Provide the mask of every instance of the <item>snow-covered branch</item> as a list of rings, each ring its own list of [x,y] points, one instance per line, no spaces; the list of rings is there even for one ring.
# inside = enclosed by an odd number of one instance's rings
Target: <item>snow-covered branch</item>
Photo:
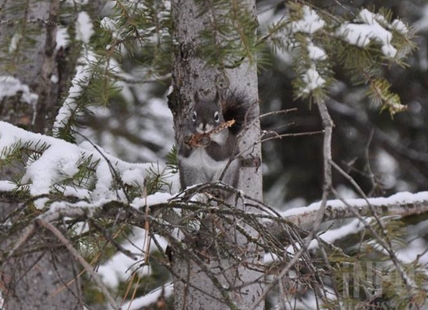
[[[7,180],[0,180],[0,191],[9,191],[18,189],[27,191],[33,197],[54,192],[84,200],[96,204],[100,201],[113,199],[131,202],[127,192],[131,188],[141,193],[143,188],[148,186],[149,180],[157,174],[162,175],[164,172],[163,168],[156,164],[150,164],[128,163],[112,156],[89,142],[85,142],[78,146],[56,138],[29,132],[4,122],[0,122],[0,166],[6,165],[10,162],[20,160],[28,155],[29,160],[22,162],[26,165],[25,173],[20,179],[14,178],[15,184]],[[37,207],[43,207],[43,200],[37,200]]]
[[[323,221],[346,219],[355,217],[357,213],[361,216],[395,216],[402,217],[420,214],[428,212],[428,192],[411,193],[407,192],[401,192],[386,198],[351,199],[343,200],[331,200],[327,201],[327,205],[324,214]],[[316,219],[317,213],[321,206],[321,202],[316,202],[306,207],[294,208],[281,213],[283,218],[299,226],[310,225]],[[376,214],[372,214],[372,210],[376,210]]]

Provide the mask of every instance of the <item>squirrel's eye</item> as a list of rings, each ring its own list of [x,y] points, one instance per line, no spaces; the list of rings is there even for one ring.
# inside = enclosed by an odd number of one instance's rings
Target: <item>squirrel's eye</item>
[[[217,112],[214,113],[214,118],[215,122],[219,122],[219,113]]]
[[[197,114],[195,110],[192,115],[192,121],[195,122],[196,122],[197,116]]]

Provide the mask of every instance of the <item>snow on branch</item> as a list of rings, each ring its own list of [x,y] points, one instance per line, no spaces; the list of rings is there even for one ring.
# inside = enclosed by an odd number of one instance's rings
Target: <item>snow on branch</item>
[[[22,159],[26,155],[28,159],[25,163],[26,167],[24,176],[14,184],[8,180],[0,180],[0,191],[5,192],[17,189],[24,190],[34,197],[54,192],[84,200],[93,204],[101,201],[112,200],[125,201],[130,202],[124,187],[134,187],[142,190],[154,171],[162,171],[161,167],[150,164],[144,164],[128,163],[107,154],[98,147],[86,142],[78,146],[59,139],[25,131],[8,123],[0,122],[0,167],[4,167],[16,160]],[[39,207],[43,207],[43,200],[38,200]]]
[[[375,210],[379,216],[406,216],[420,214],[428,212],[428,192],[411,193],[407,192],[401,192],[386,198],[351,199],[343,200],[333,200],[327,201],[327,205],[324,214],[323,221],[335,220],[355,217],[357,214],[361,216],[372,216],[372,210]],[[294,208],[281,213],[282,217],[298,226],[307,225],[313,223],[321,206],[321,202],[316,202],[306,207]]]
[[[341,37],[349,43],[361,47],[367,47],[372,41],[381,44],[382,53],[387,57],[395,57],[397,54],[397,50],[392,44],[393,35],[391,31],[396,31],[402,34],[407,34],[408,30],[404,23],[396,19],[392,24],[388,22],[382,14],[375,14],[364,8],[359,14],[354,23],[344,23],[337,31],[337,35]]]
[[[88,52],[86,57],[80,57],[78,61],[79,64],[76,69],[76,73],[74,77],[71,82],[71,86],[69,90],[69,94],[65,101],[63,105],[60,109],[54,123],[53,130],[55,136],[59,136],[60,130],[64,128],[69,122],[73,115],[78,109],[77,99],[81,94],[84,88],[88,85],[92,71],[90,66],[91,62],[96,62],[96,57],[92,52]]]

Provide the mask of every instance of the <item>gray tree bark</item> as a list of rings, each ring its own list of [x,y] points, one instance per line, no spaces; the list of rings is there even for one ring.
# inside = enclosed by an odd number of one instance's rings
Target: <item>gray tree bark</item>
[[[216,257],[217,259],[204,260],[196,262],[185,255],[174,257],[174,270],[175,278],[174,287],[175,309],[195,309],[214,310],[231,308],[242,309],[249,309],[257,298],[262,294],[263,275],[251,269],[257,264],[260,256],[255,248],[243,235],[237,232],[236,227],[225,225],[228,236],[228,242],[233,244],[231,248],[233,255],[240,256],[240,263],[229,258]],[[169,99],[169,104],[174,116],[174,123],[177,145],[183,141],[183,131],[184,123],[190,111],[193,94],[197,91],[205,97],[213,97],[217,88],[228,88],[243,91],[247,94],[250,102],[254,104],[254,115],[259,116],[256,65],[245,62],[233,69],[222,69],[212,66],[208,67],[205,61],[197,53],[198,46],[201,44],[200,33],[209,21],[209,14],[199,14],[196,4],[192,1],[186,1],[174,0],[172,4],[172,11],[175,30],[174,37],[178,46],[173,73],[173,91]],[[247,150],[244,155],[244,165],[241,169],[240,180],[238,188],[254,198],[261,200],[262,196],[262,185],[260,164],[261,158],[260,145],[254,146],[254,142],[261,136],[258,124],[250,128],[240,142],[240,150]],[[249,0],[246,4],[250,12],[255,12],[255,1]],[[242,208],[250,212],[258,212],[252,208],[244,207],[242,201],[235,207]],[[246,232],[256,238],[256,234],[250,227],[243,225]],[[263,309],[265,305],[261,303],[254,309]],[[200,247],[196,252],[204,250]]]

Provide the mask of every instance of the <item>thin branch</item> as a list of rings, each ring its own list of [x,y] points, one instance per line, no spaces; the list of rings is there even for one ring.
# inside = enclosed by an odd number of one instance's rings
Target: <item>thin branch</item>
[[[34,223],[33,223],[26,227],[17,241],[15,241],[13,247],[8,251],[7,255],[3,261],[6,261],[13,256],[18,249],[27,241],[28,241],[34,232],[35,231],[35,227]]]
[[[289,109],[279,110],[268,112],[259,116],[259,119],[261,119],[268,116],[280,114],[287,114],[293,112],[295,112],[299,109],[295,108],[291,108]]]
[[[334,124],[331,118],[324,100],[319,99],[321,100],[317,100],[317,104],[319,112],[321,117],[324,130],[323,151],[323,173],[324,179],[323,192],[323,196],[322,200],[323,202],[327,200],[330,191],[332,187],[332,169],[331,164],[332,160],[331,145],[332,135]]]
[[[100,149],[100,148],[84,135],[76,131],[74,131],[74,133],[80,136],[90,143],[92,147],[94,147],[97,152],[102,156],[108,165],[111,173],[115,180],[121,187],[126,198],[130,204],[131,200],[126,190],[126,188],[118,172],[107,157]],[[119,193],[117,188],[116,191],[117,198],[119,198]]]
[[[257,308],[260,303],[264,301],[271,290],[275,287],[276,283],[282,279],[291,269],[300,259],[306,252],[311,241],[312,241],[312,237],[313,236],[309,235],[305,242],[305,244],[300,249],[287,264],[281,271],[278,275],[270,284],[265,286],[263,290],[263,292],[259,297],[254,303],[250,309],[253,310]]]
[[[373,235],[379,243],[383,249],[387,252],[393,263],[399,272],[402,279],[406,286],[406,288],[411,296],[416,286],[413,280],[409,278],[406,272],[402,266],[393,249],[390,240],[386,236],[380,236],[373,227],[373,226],[367,223],[367,221],[358,214],[351,208],[354,212],[357,217]],[[374,217],[381,228],[381,233],[385,234],[386,230],[382,222],[379,218],[375,213]],[[333,189],[334,194],[342,200],[346,204],[346,200],[340,197],[339,193]],[[370,204],[369,206],[370,210],[371,208]]]
[[[95,221],[94,220],[90,220],[91,226],[95,227],[104,237],[107,240],[120,252],[126,256],[130,258],[135,261],[139,259],[138,258],[137,255],[126,249],[113,238],[108,232]]]
[[[120,306],[116,302],[109,292],[107,288],[98,275],[94,270],[91,265],[87,262],[73,246],[69,240],[54,226],[50,223],[44,220],[40,219],[36,221],[37,223],[52,232],[67,249],[71,254],[82,266],[95,281],[105,296],[112,307],[116,310],[120,310]]]

